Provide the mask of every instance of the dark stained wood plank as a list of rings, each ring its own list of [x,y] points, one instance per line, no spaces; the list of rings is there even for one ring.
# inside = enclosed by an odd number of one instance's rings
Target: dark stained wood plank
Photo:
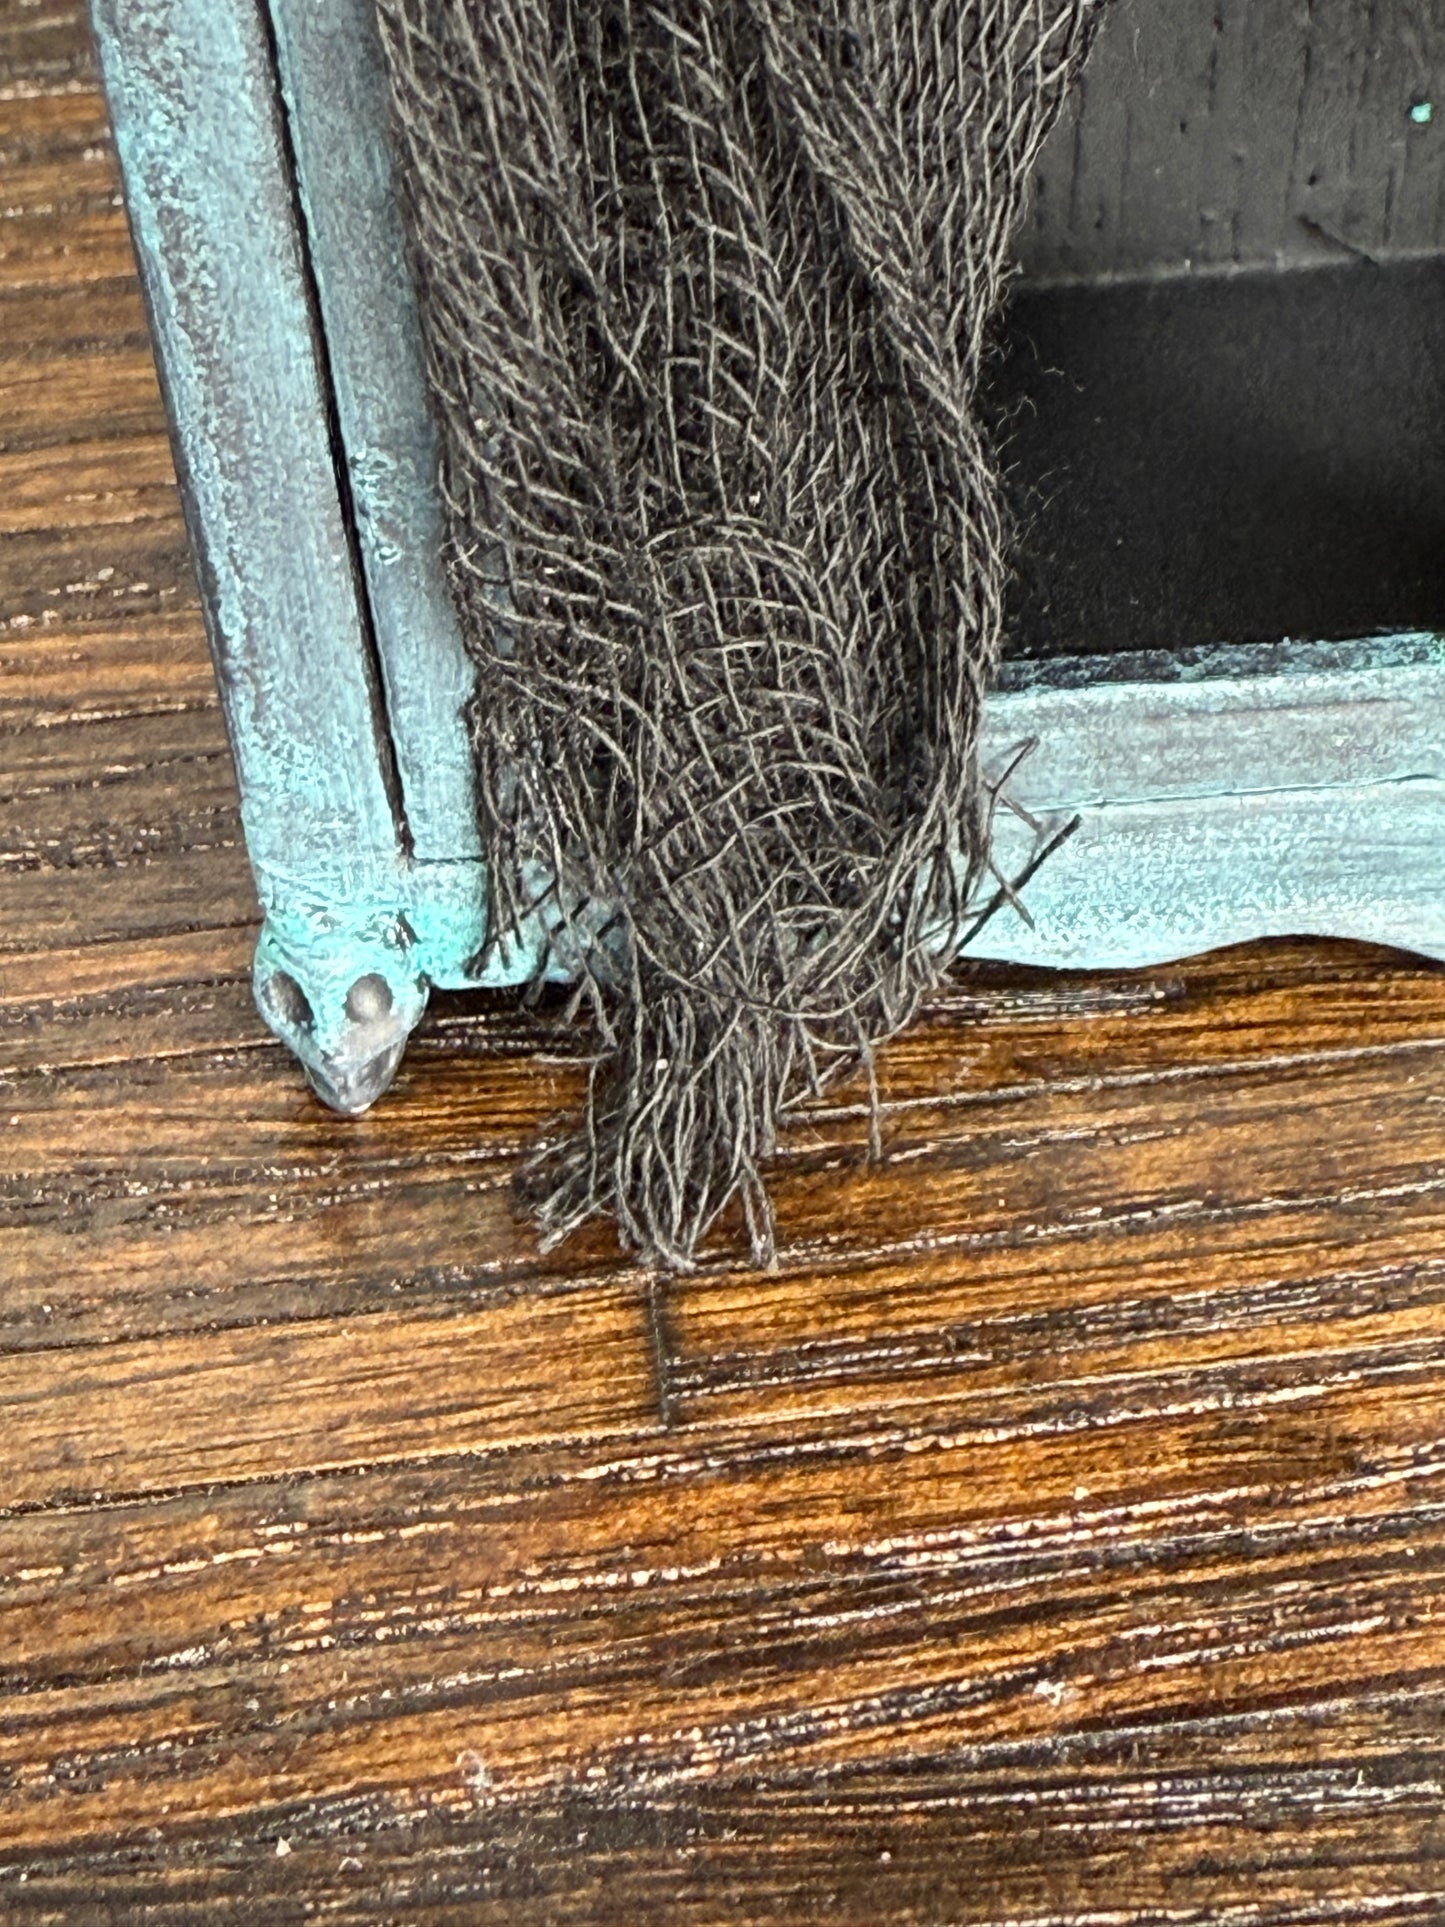
[[[0,1403],[7,1415],[7,1498],[17,1508],[276,1477],[337,1466],[496,1450],[532,1438],[618,1435],[646,1420],[653,1408],[639,1293],[618,1287],[591,1294],[585,1324],[573,1317],[565,1295],[503,1296],[475,1311],[379,1313],[356,1335],[343,1320],[299,1321],[281,1330],[255,1329],[90,1350],[83,1361],[60,1349],[14,1360],[8,1385],[0,1366]]]
[[[0,287],[0,360],[59,360],[73,352],[88,354],[110,351],[125,354],[144,347],[148,338],[139,292],[130,274],[112,281],[89,280],[78,285],[26,290]]]
[[[168,447],[161,435],[149,434],[102,443],[21,451],[0,460],[0,481],[6,492],[0,514],[0,534],[53,530],[59,521],[72,528],[107,528],[149,518],[171,521],[175,511],[175,493]]]
[[[0,99],[9,106],[35,96],[75,89],[94,96],[95,62],[84,11],[65,0],[3,0],[0,11]]]
[[[233,776],[221,749],[194,755],[177,755],[142,768],[100,765],[90,780],[29,783],[9,794],[4,828],[0,830],[0,870],[113,868],[164,849],[180,853],[234,845],[240,832]]]
[[[92,772],[180,747],[187,753],[225,753],[223,737],[217,712],[216,685],[202,640],[199,611],[190,607],[170,614],[120,615],[101,596],[87,597],[84,614],[77,620],[78,595],[68,599],[64,622],[16,620],[0,632],[0,725],[9,745],[0,781],[7,784]]]
[[[1357,254],[1376,262],[1436,252],[1445,241],[1445,156],[1437,136],[1445,55],[1445,17],[1427,0],[1372,0],[1372,4],[1317,8],[1276,0],[1217,0],[1210,6],[1176,6],[1169,0],[1110,0],[1083,82],[1045,149],[1021,246],[1026,270],[1042,277],[1319,264]],[[1413,121],[1411,107],[1433,100],[1433,116]]]
[[[102,421],[111,436],[157,435],[164,427],[151,358],[147,349],[117,350],[90,355],[78,354],[67,358],[65,377],[69,403],[79,411],[81,420]],[[0,412],[6,453],[51,447],[61,434],[73,431],[74,417],[56,418],[57,385],[53,363],[38,358],[15,359],[0,365]]]
[[[38,71],[4,88],[5,123],[0,129],[0,152],[14,168],[70,160],[75,170],[60,187],[63,198],[74,199],[79,182],[91,182],[113,188],[116,176],[114,158],[110,151],[105,105],[96,87],[88,33],[83,33],[85,78],[60,79],[59,84],[49,84]],[[33,212],[35,197],[12,191],[4,204],[11,214]],[[17,64],[26,58],[8,43],[8,57]],[[0,48],[7,48],[7,41],[0,37]],[[73,33],[74,21],[66,29]]]
[[[1344,1279],[1413,1266],[1442,1209],[1437,1034],[1445,979],[1428,966],[1401,965],[1372,1043],[1358,1045],[1346,988],[1311,952],[1317,976],[1294,989],[1293,1049],[1263,1064],[1237,1040],[1266,1028],[1285,995],[1279,982],[1225,998],[1213,974],[1238,979],[1233,958],[1175,977],[1085,981],[1072,992],[1088,1024],[1061,1015],[1062,984],[1012,981],[987,1017],[967,990],[954,1017],[973,1011],[971,1028],[929,1027],[884,1058],[885,1157],[869,1164],[862,1104],[819,1110],[789,1141],[777,1175],[783,1259],[771,1281],[732,1271],[733,1236],[722,1237],[701,1281],[671,1293],[669,1314],[698,1358],[679,1379],[679,1395],[762,1400],[824,1398],[842,1359],[856,1375],[896,1371],[900,1386],[956,1345],[959,1322],[1049,1306],[1067,1264],[1069,1299],[1140,1289],[1145,1266],[1158,1294],[1195,1281],[1207,1329],[1211,1290],[1259,1300],[1334,1260]],[[274,1315],[292,1316],[298,1293],[334,1288],[352,1308],[390,1300],[400,1270],[415,1290],[456,1288],[539,1263],[501,1196],[514,1159],[550,1114],[578,1097],[581,1073],[551,1046],[545,1069],[534,1054],[547,1035],[501,998],[442,1000],[387,1106],[360,1122],[338,1120],[314,1106],[250,1009],[241,951],[223,979],[195,971],[188,987],[138,967],[57,998],[44,952],[27,957],[2,1015],[13,1067],[2,1088],[8,1147],[9,1343],[82,1334],[97,1315],[113,1335],[268,1314],[237,1268],[225,1227],[243,1225],[255,1272],[275,1283]],[[553,1257],[552,1266],[614,1262],[600,1230]],[[28,1339],[22,1308],[37,1290],[51,1310]],[[853,1328],[882,1321],[877,1345],[859,1344]],[[1077,1064],[1068,1064],[1069,1033],[1082,1031]],[[184,1298],[171,1287],[178,1266],[191,1278]]]
[[[25,879],[23,922],[9,927],[15,936],[0,936],[0,954],[15,940],[27,947],[39,942],[68,948],[87,940],[108,942],[123,938],[144,939],[252,920],[255,898],[238,835],[205,837],[196,848],[185,847],[181,825],[156,825],[160,842],[152,852],[143,847],[111,866],[88,870],[38,869]],[[6,883],[7,900],[19,904],[21,889]],[[166,860],[151,864],[152,853]]]
[[[1335,1448],[1321,1455],[1308,1420],[1249,1424],[1226,1412],[1134,1437],[1143,1463],[1173,1473],[1122,1532],[1118,1490],[1087,1491],[1069,1443],[1044,1437],[1024,1468],[996,1444],[961,1501],[956,1444],[925,1431],[799,1446],[790,1433],[654,1437],[608,1453],[474,1460],[465,1480],[438,1467],[37,1519],[23,1526],[28,1567],[13,1599],[13,1648],[34,1658],[7,1745],[22,1793],[6,1816],[11,1842],[47,1854],[145,1838],[157,1770],[179,1827],[241,1808],[240,1838],[359,1836],[363,1853],[440,1812],[517,1840],[513,1853],[572,1896],[570,1917],[591,1918],[562,1843],[528,1836],[538,1808],[579,1800],[624,1832],[615,1872],[628,1871],[626,1812],[640,1803],[707,1804],[809,1788],[846,1867],[858,1844],[844,1825],[849,1781],[893,1772],[942,1804],[1007,1805],[1011,1764],[1035,1798],[1088,1800],[1088,1756],[1111,1752],[1145,1771],[1152,1751],[1218,1773],[1218,1735],[1231,1732],[1244,1770],[1277,1747],[1301,1769],[1338,1759],[1361,1784],[1372,1761],[1347,1728],[1391,1700],[1415,1714],[1440,1698],[1439,1415],[1427,1403],[1342,1393],[1320,1414]],[[1390,1508],[1418,1480],[1409,1564]],[[1140,1788],[1114,1825],[1164,1820]],[[1193,1816],[1196,1829],[1225,1821],[1218,1795]],[[1168,1878],[1167,1856],[1142,1870],[1145,1889]],[[98,1648],[97,1593],[115,1649]],[[788,1859],[787,1830],[755,1844],[768,1848]]]
[[[113,281],[124,276],[131,261],[128,234],[117,207],[113,212],[108,199],[104,207],[54,218],[38,207],[35,213],[0,224],[0,274],[13,286],[28,293],[69,289],[79,281]]]
[[[626,1263],[600,1226],[543,1256],[513,1214],[509,1188],[524,1146],[581,1092],[587,1037],[505,997],[439,998],[388,1101],[354,1123],[322,1112],[249,1003],[254,901],[83,23],[73,5],[0,0],[0,148],[13,218],[0,229],[0,1917],[20,1923],[602,1923],[1287,1927],[1438,1922],[1445,1900],[1445,971],[1392,953],[1303,942],[1257,946],[1134,976],[966,970],[880,1062],[882,1156],[870,1162],[863,1090],[840,1090],[799,1120],[778,1163],[779,1267],[755,1275],[724,1226],[691,1277],[663,1282]]]

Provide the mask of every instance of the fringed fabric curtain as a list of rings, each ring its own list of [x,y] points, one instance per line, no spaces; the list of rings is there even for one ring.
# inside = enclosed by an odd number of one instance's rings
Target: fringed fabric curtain
[[[977,393],[1030,168],[1082,57],[1097,0],[379,0],[443,465],[450,579],[478,679],[471,714],[494,931],[539,914],[590,996],[603,1039],[583,1120],[531,1167],[530,1198],[548,1240],[603,1211],[650,1261],[685,1267],[716,1214],[739,1193],[757,1258],[773,1248],[763,1169],[787,1109],[902,1025],[953,954],[989,868],[986,800],[976,759],[981,704],[999,653],[1007,562],[997,473],[978,418]]]

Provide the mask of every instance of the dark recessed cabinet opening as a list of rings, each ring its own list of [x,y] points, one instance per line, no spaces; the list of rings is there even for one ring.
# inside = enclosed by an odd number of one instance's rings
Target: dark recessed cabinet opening
[[[1202,645],[1359,637],[1445,625],[1445,96],[1445,8],[1406,0],[1310,9],[1290,0],[1234,0],[1217,8],[1160,0],[1115,0],[1074,105],[1044,153],[1021,249],[1023,266],[987,398],[1019,529],[1008,648],[1015,658],[1193,648]]]

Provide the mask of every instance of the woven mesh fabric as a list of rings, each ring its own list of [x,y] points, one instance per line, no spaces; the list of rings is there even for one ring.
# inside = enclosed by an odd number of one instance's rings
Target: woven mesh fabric
[[[755,1256],[770,1256],[774,1231],[762,1171],[787,1108],[902,1025],[947,962],[988,873],[988,801],[976,762],[981,702],[999,650],[1006,557],[997,473],[976,415],[976,392],[1029,170],[1086,46],[1095,0],[378,0],[443,465],[450,579],[478,679],[470,715],[496,936],[531,912],[544,917],[591,997],[603,1038],[583,1120],[535,1157],[526,1182],[546,1240],[603,1211],[649,1260],[681,1268],[723,1205],[740,1193]]]

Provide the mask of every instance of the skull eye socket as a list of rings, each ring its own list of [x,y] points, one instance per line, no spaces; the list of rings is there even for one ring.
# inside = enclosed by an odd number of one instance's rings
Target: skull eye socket
[[[310,1029],[314,1022],[314,1013],[308,997],[297,980],[285,971],[277,971],[271,977],[267,987],[269,1000],[281,1020],[298,1029]]]

